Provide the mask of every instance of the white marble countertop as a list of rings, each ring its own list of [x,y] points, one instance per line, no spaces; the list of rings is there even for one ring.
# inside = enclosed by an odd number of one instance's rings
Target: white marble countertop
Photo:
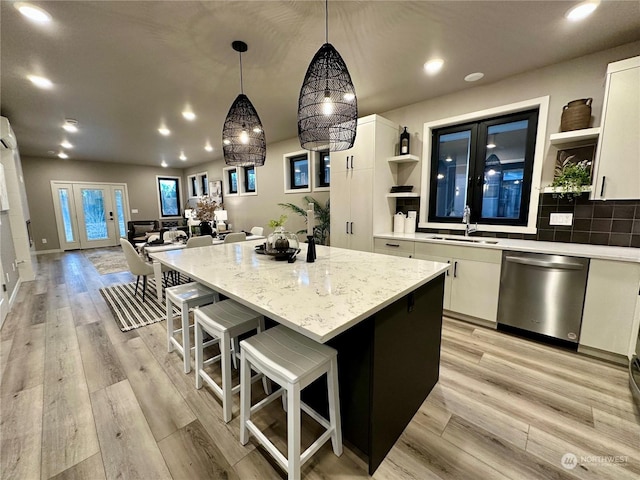
[[[464,242],[452,240],[433,239],[434,236],[455,238],[455,236],[430,233],[382,233],[373,235],[377,238],[403,240],[409,240],[428,243],[503,250],[511,250],[536,253],[565,255],[617,261],[640,263],[640,248],[607,246],[571,243],[553,242],[496,238],[486,238],[490,240],[497,240],[497,244]],[[474,235],[469,238],[482,238],[482,235]]]
[[[273,257],[256,253],[254,248],[261,240],[221,245],[215,248],[205,247],[153,253],[151,257],[290,328],[323,343],[435,278],[448,268],[448,264],[321,246],[317,246],[317,260],[313,263],[306,263],[306,244],[302,244],[297,260],[291,264],[286,261],[276,261]]]

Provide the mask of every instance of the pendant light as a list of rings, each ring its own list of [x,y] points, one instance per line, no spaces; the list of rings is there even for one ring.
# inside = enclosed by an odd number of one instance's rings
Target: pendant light
[[[298,135],[301,145],[304,149],[317,151],[322,150],[339,151],[351,148],[354,144],[356,133],[358,111],[355,90],[345,62],[337,51],[328,41],[328,0],[325,0],[325,42],[314,56],[307,70],[300,93],[298,107]]]
[[[243,93],[242,62],[242,54],[248,50],[247,44],[241,41],[233,41],[232,46],[235,51],[239,52],[240,60],[240,80],[241,92],[234,101],[225,120],[222,134],[224,159],[227,165],[242,166],[263,166],[266,158],[266,141],[264,131],[259,117],[249,98]]]

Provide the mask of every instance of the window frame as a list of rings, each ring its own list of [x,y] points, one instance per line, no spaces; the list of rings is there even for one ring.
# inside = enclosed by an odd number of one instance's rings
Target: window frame
[[[522,225],[488,224],[478,224],[478,231],[512,233],[524,233],[531,234],[537,231],[536,225],[542,177],[542,170],[545,158],[545,150],[548,146],[547,135],[549,96],[543,96],[460,115],[423,123],[423,147],[420,200],[421,204],[418,228],[464,230],[465,226],[457,221],[453,223],[445,222],[432,222],[427,219],[430,206],[431,179],[432,137],[433,130],[446,127],[534,109],[538,108],[538,119],[533,158],[533,167],[529,191],[529,207],[526,224]]]
[[[312,168],[312,152],[305,150],[300,150],[288,153],[283,155],[283,176],[284,193],[288,194],[311,193],[311,183],[308,181],[306,186],[302,186],[296,187],[293,185],[294,181],[294,174],[291,160],[296,159],[300,160],[303,156],[306,156],[308,168],[308,176],[309,178],[313,177]]]
[[[162,175],[156,175],[156,186],[158,195],[157,197],[158,201],[159,215],[160,218],[180,218],[182,210],[181,209],[182,202],[181,197],[181,177],[176,176]],[[162,180],[169,180],[174,182],[176,187],[176,200],[177,214],[165,214],[162,202],[162,193],[160,185]]]
[[[329,176],[329,181],[326,181],[324,172],[326,167],[324,159],[324,155],[328,156],[328,165],[330,170],[331,159],[330,158],[331,154],[330,150],[317,151],[317,161],[314,163],[317,169],[317,175],[314,175],[314,180],[318,179],[317,180],[317,184],[315,186],[314,191],[321,191],[330,189],[330,173]]]
[[[243,183],[243,193],[246,194],[253,193],[257,193],[257,185],[256,166],[250,167],[241,167],[242,171]],[[254,188],[252,189],[249,188],[249,172],[253,170],[254,178]]]
[[[466,131],[471,131],[470,149],[467,182],[467,204],[471,209],[471,217],[470,222],[485,225],[526,226],[530,201],[531,181],[533,170],[536,135],[539,113],[537,109],[533,109],[520,112],[516,112],[432,130],[432,155],[430,159],[431,169],[431,178],[428,219],[429,222],[458,223],[462,222],[462,216],[456,217],[442,217],[436,215],[436,200],[438,191],[439,151],[439,138],[443,135]],[[524,175],[522,181],[520,216],[516,218],[508,218],[482,217],[483,191],[482,175],[486,168],[488,131],[492,126],[515,122],[525,120],[529,122],[525,144]]]
[[[228,167],[223,169],[226,182],[225,183],[225,196],[235,196],[239,195],[238,169],[237,167]],[[233,187],[232,176],[235,171],[236,177],[236,188],[234,191]]]
[[[304,155],[293,156],[289,157],[289,188],[293,190],[298,190],[309,189],[310,187],[309,176],[310,178],[311,167],[308,154],[302,154]],[[307,171],[306,184],[296,185],[295,178],[295,168],[297,162],[306,162],[307,166]]]

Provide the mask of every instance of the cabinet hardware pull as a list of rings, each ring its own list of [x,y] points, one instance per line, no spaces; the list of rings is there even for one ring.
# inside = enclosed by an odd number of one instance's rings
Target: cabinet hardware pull
[[[348,171],[349,167],[349,156],[347,156],[346,159],[346,168]]]
[[[446,271],[446,276],[450,276],[450,270],[449,267]],[[450,266],[451,261],[449,260],[448,259],[447,264],[449,264]]]
[[[601,197],[604,196],[605,185],[606,177],[607,176],[603,176],[602,180],[602,184],[600,194]]]
[[[350,233],[353,234],[353,222],[350,222]]]
[[[354,158],[352,154],[351,156],[351,169],[355,168],[353,166],[353,158]]]
[[[349,225],[348,227],[349,222],[345,222],[346,232],[346,234],[349,234]]]
[[[401,245],[397,244],[393,244],[387,243],[384,245],[391,247],[398,247]]]
[[[453,274],[454,278],[457,278],[457,266],[458,262],[456,260],[454,263],[454,270]]]

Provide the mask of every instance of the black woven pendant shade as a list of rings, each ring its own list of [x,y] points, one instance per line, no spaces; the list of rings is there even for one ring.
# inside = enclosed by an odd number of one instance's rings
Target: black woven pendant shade
[[[263,127],[256,110],[247,96],[241,92],[234,101],[225,119],[222,136],[223,142],[223,153],[226,164],[236,166],[263,166],[266,159],[266,140]],[[231,44],[235,50],[241,53],[247,51],[247,46],[244,42],[236,41]],[[242,91],[242,65],[240,56],[241,86]]]
[[[316,53],[309,66],[300,92],[298,108],[298,135],[301,145],[304,149],[317,151],[322,150],[339,151],[351,148],[355,143],[358,112],[354,87],[345,62],[335,48],[329,43],[325,43]]]

